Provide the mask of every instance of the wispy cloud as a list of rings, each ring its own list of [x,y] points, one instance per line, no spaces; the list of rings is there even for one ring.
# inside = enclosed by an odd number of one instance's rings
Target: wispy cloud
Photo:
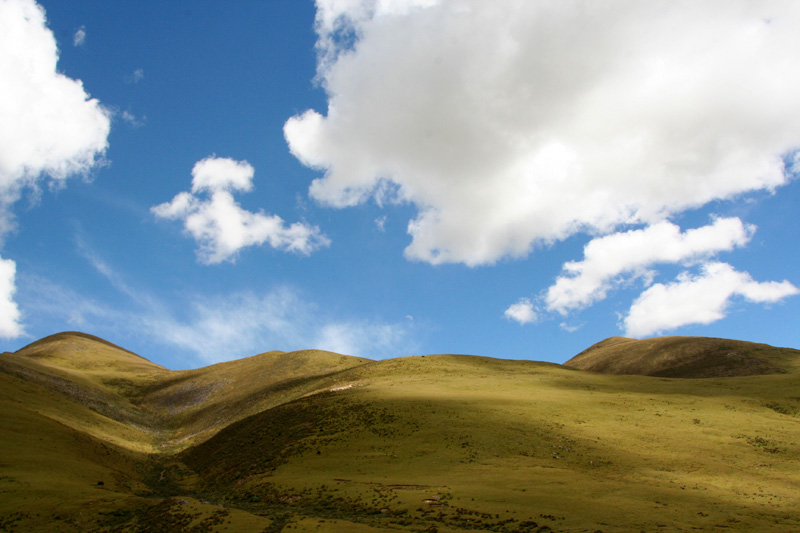
[[[138,128],[143,127],[146,121],[146,117],[138,117],[130,111],[126,110],[121,113],[121,117],[123,121],[133,128]]]
[[[85,26],[81,26],[81,27],[77,29],[73,36],[73,45],[77,47],[82,47],[85,43],[87,34]]]
[[[307,324],[302,323],[308,318],[307,304],[292,289],[281,287],[261,295],[249,292],[210,296],[192,295],[184,302],[184,311],[180,316],[162,307],[160,312],[142,315],[140,322],[143,331],[148,331],[163,344],[170,345],[194,354],[205,363],[212,363],[241,357],[267,350],[299,347]]]
[[[157,309],[162,306],[152,297],[145,292],[136,289],[130,286],[119,273],[118,273],[105,261],[100,253],[90,245],[80,227],[76,231],[75,238],[76,252],[82,257],[103,277],[118,291],[128,297],[132,301],[140,306],[152,309]]]
[[[125,76],[124,79],[125,83],[132,84],[137,84],[145,78],[144,69],[138,68],[131,73]]]
[[[38,322],[52,317],[65,325],[65,329],[80,329],[84,328],[95,331],[108,333],[112,332],[117,333],[123,325],[129,324],[130,316],[112,307],[98,302],[92,298],[82,294],[72,288],[55,283],[49,279],[36,274],[24,273],[20,275],[19,286],[19,296],[22,306],[30,315],[31,322]]]
[[[390,322],[360,317],[343,317],[327,313],[301,291],[290,286],[278,286],[263,292],[248,290],[225,293],[175,293],[167,300],[131,284],[79,235],[76,239],[76,246],[81,256],[125,298],[114,305],[103,303],[39,276],[25,276],[22,293],[24,307],[40,320],[47,316],[52,321],[64,323],[68,329],[80,329],[121,341],[132,339],[146,348],[174,353],[173,359],[187,366],[205,365],[256,354],[263,351],[314,348],[377,359],[410,354],[417,346],[413,323],[406,319]]]
[[[197,162],[192,170],[192,191],[179,193],[169,202],[154,206],[151,210],[157,217],[183,221],[185,230],[199,243],[198,256],[201,262],[211,264],[233,260],[242,248],[266,244],[274,248],[306,255],[330,244],[329,239],[322,234],[318,227],[298,222],[287,226],[279,216],[251,212],[244,209],[233,199],[232,191],[246,192],[252,190],[253,168],[248,162],[212,156]]]
[[[161,342],[195,354],[205,363],[212,363],[250,355],[271,349],[288,350],[315,348],[346,354],[379,359],[400,355],[407,355],[417,346],[412,327],[406,322],[393,323],[356,318],[346,320],[328,315],[320,310],[319,306],[291,287],[281,286],[261,294],[250,291],[222,295],[204,296],[197,295],[189,296],[184,306],[186,310],[180,317],[171,311],[146,316],[142,319],[143,331],[151,332]]]
[[[323,349],[340,353],[380,359],[388,357],[409,355],[415,351],[416,345],[413,340],[412,330],[408,323],[387,323],[363,320],[353,320],[345,322],[330,322],[323,325],[318,329],[314,345]]]

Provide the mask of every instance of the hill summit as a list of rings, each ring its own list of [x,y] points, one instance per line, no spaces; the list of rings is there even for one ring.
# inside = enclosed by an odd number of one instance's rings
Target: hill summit
[[[588,348],[565,363],[566,367],[602,373],[683,378],[706,378],[746,376],[785,373],[800,357],[800,350],[777,348],[764,344],[726,339],[698,337],[664,337],[640,340],[621,337],[610,337]]]

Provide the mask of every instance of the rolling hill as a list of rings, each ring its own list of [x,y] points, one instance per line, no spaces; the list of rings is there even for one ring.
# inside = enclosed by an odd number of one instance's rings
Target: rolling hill
[[[686,378],[701,378],[743,376],[785,373],[798,364],[797,350],[773,347],[765,344],[714,338],[684,337],[666,337],[640,340],[621,337],[612,337],[594,345],[563,364],[567,367],[603,373]]]
[[[433,355],[376,361],[316,350],[267,353],[195,370],[171,371],[101,339],[80,333],[61,333],[0,357],[0,531],[632,531],[718,529],[749,531],[800,531],[797,507],[800,496],[800,352],[740,341],[698,338],[606,339],[562,365],[461,355]]]

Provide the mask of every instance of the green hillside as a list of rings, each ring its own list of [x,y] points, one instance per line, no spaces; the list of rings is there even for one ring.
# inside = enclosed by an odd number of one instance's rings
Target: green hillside
[[[171,372],[99,339],[70,332],[44,339],[15,353],[0,355],[0,531],[668,531],[710,530],[761,531],[800,531],[797,507],[800,497],[800,351],[717,339],[608,339],[564,365],[460,355],[435,355],[374,361],[320,351],[272,352],[196,370]],[[755,368],[754,358],[769,366],[752,375],[735,375],[734,367]],[[697,368],[724,368],[726,377],[699,378]],[[607,366],[590,371],[568,368],[590,361]],[[628,375],[670,371],[684,377]]]

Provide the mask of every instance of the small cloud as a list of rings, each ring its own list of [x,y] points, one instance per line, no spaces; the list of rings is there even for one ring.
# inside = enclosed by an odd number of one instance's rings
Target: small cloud
[[[304,196],[298,193],[295,197],[295,205],[297,210],[304,212],[308,212],[308,205],[306,200]]]
[[[584,248],[584,260],[579,262],[568,262],[563,267],[563,273],[547,291],[545,299],[547,309],[565,315],[574,310],[584,308],[606,297],[610,290],[628,280],[642,278],[647,287],[653,282],[654,274],[648,267],[660,263],[678,263],[705,258],[721,251],[729,251],[747,244],[755,231],[755,227],[743,224],[740,218],[717,218],[710,225],[682,232],[678,226],[667,221],[663,221],[645,228],[616,233],[593,239]]]
[[[583,324],[570,325],[565,322],[559,323],[559,327],[563,330],[567,332],[572,333],[577,331],[583,327]]]
[[[387,218],[386,214],[382,216],[375,219],[375,223],[378,230],[382,232],[385,232],[385,225]]]
[[[287,226],[279,216],[266,214],[261,211],[254,213],[244,209],[233,199],[233,191],[252,191],[253,168],[248,162],[211,156],[196,163],[192,170],[192,183],[191,192],[181,192],[170,201],[150,208],[157,217],[183,221],[185,230],[199,243],[199,260],[207,265],[233,260],[240,249],[250,246],[267,243],[274,248],[306,255],[330,244],[330,240],[322,234],[318,227],[299,222]]]
[[[73,35],[73,46],[80,47],[84,45],[86,38],[86,30],[85,26],[81,26]]]
[[[12,260],[0,258],[0,338],[16,338],[22,336],[24,333],[22,325],[20,324],[21,314],[14,298],[16,290],[15,280],[16,274],[16,263]]]
[[[639,296],[632,305],[627,316],[621,322],[628,336],[641,337],[691,324],[709,324],[725,317],[732,298],[737,295],[753,303],[776,303],[789,296],[799,294],[800,290],[788,281],[776,282],[755,282],[747,272],[738,272],[730,264],[718,262],[704,263],[701,275],[693,276],[688,272],[681,273],[674,283],[664,284],[658,283],[653,285]]]
[[[136,84],[144,79],[144,72],[142,68],[137,68],[132,74],[126,75],[124,79],[125,83],[132,84]]]
[[[513,304],[507,309],[505,310],[504,315],[507,319],[515,321],[522,325],[535,322],[538,319],[532,301],[527,298],[521,298],[517,303]]]
[[[137,117],[131,112],[126,110],[122,112],[121,117],[127,124],[133,128],[137,128],[142,127],[145,123],[147,117]]]

